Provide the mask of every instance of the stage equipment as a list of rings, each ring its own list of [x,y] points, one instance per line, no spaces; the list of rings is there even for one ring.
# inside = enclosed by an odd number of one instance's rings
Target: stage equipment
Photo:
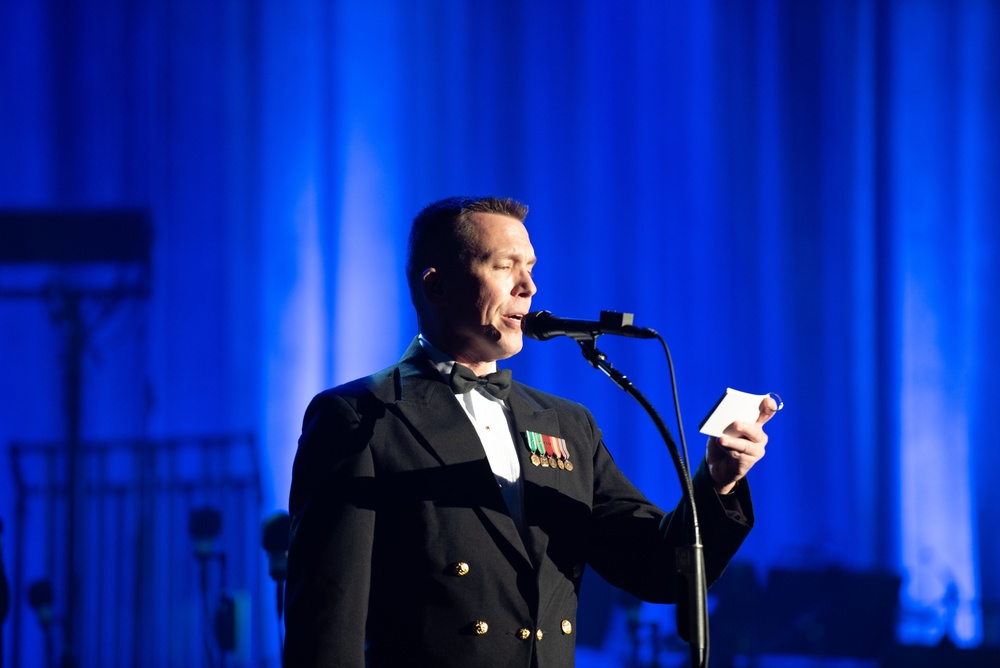
[[[287,562],[290,533],[290,518],[288,512],[280,511],[267,517],[262,524],[262,532],[261,545],[267,555],[269,576],[276,582],[276,607],[278,627],[279,650],[283,649],[282,619],[283,615],[284,585],[287,575]]]
[[[42,211],[0,211],[0,266],[16,270],[4,273],[4,282],[0,284],[0,299],[40,299],[48,304],[52,322],[62,334],[63,392],[67,485],[66,506],[67,526],[64,562],[66,589],[66,613],[63,621],[67,656],[73,656],[77,639],[75,634],[82,612],[76,593],[81,587],[76,567],[80,557],[78,547],[85,534],[77,509],[82,505],[79,460],[84,354],[94,331],[121,302],[130,299],[145,299],[149,293],[149,270],[152,233],[146,213],[141,211],[95,211],[78,212]],[[96,313],[88,320],[85,316],[89,307]]]
[[[258,549],[263,498],[257,441],[252,433],[216,433],[148,439],[125,438],[82,442],[79,454],[83,505],[76,510],[88,528],[76,568],[82,576],[77,596],[87,613],[78,627],[74,658],[79,666],[141,666],[152,668],[183,666],[208,668],[204,645],[207,636],[218,665],[218,655],[212,635],[215,607],[219,602],[217,560],[209,554],[225,552],[226,591],[235,601],[236,654],[225,657],[231,665],[260,666],[273,662],[267,614],[252,614],[251,602],[271,600]],[[65,582],[61,570],[66,522],[66,452],[63,442],[14,442],[10,444],[10,461],[17,522],[8,522],[7,561],[12,592],[26,592],[33,578],[47,577],[55,594],[57,650],[61,648]],[[43,666],[44,644],[24,595],[11,609],[7,657],[9,666]],[[208,569],[209,615],[202,618],[194,539],[188,536],[193,511],[209,507],[220,517],[217,537],[201,548]],[[198,513],[195,534],[206,533],[210,515]],[[37,567],[52,563],[56,571],[38,575]]]
[[[202,507],[191,510],[189,515],[188,526],[190,536],[194,542],[194,555],[199,564],[200,586],[205,634],[205,650],[207,659],[210,666],[216,665],[209,638],[210,625],[221,652],[219,666],[224,666],[226,652],[232,651],[235,645],[235,632],[234,611],[231,598],[227,598],[225,591],[225,554],[215,549],[215,543],[222,531],[222,516],[217,509],[209,507]],[[220,603],[215,612],[214,616],[210,614],[210,603],[208,581],[208,563],[211,559],[219,562],[219,587],[223,592]]]
[[[40,580],[32,583],[28,590],[28,601],[30,606],[35,613],[42,630],[45,642],[46,668],[54,668],[54,652],[52,630],[54,615],[53,609],[54,599],[51,583],[46,580]]]

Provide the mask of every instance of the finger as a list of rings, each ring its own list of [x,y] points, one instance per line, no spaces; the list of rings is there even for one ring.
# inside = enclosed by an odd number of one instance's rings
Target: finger
[[[755,457],[762,456],[768,442],[768,437],[761,426],[754,423],[734,423],[720,440],[720,446],[731,453],[747,454],[752,453]],[[737,425],[743,429],[735,429]]]
[[[735,462],[742,466],[750,467],[757,461],[763,458],[766,449],[758,445],[744,441],[734,443],[731,447],[722,449],[721,455],[716,461],[720,462],[724,461]]]
[[[713,436],[708,439],[707,446],[707,454],[710,458],[717,457],[721,457],[728,454],[728,449],[722,445],[721,438],[715,437]]]
[[[766,436],[761,431],[762,438],[759,439],[750,437],[731,435],[725,435],[719,439],[719,444],[721,448],[732,453],[744,454],[754,452],[763,451],[767,444]]]
[[[778,409],[776,401],[771,397],[767,396],[762,401],[759,407],[759,415],[756,424],[759,425],[763,425],[777,413]]]
[[[737,421],[728,426],[723,433],[733,439],[744,439],[754,441],[766,440],[766,434],[763,429],[762,423],[756,422],[749,422]]]

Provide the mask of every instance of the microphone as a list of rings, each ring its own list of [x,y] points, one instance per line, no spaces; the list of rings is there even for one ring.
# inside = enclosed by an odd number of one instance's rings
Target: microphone
[[[598,335],[606,334],[645,339],[658,337],[657,331],[647,328],[640,328],[633,325],[633,314],[607,311],[601,311],[600,320],[593,321],[559,318],[546,310],[527,313],[521,320],[522,333],[529,338],[543,341],[558,336],[566,336],[578,341],[593,341]]]
[[[220,535],[222,527],[222,517],[219,511],[211,507],[201,507],[190,511],[188,521],[189,534],[194,540],[194,555],[200,560],[205,561],[213,555],[214,540]]]
[[[276,512],[264,520],[262,527],[262,533],[261,546],[267,554],[269,566],[269,574],[275,581],[280,582],[286,580],[288,547],[290,535],[290,518],[288,512]]]
[[[43,629],[47,630],[54,619],[54,614],[53,610],[54,598],[53,591],[50,582],[46,580],[38,580],[31,584],[28,591],[28,599],[30,607],[34,610]]]
[[[278,511],[266,518],[262,523],[261,540],[261,546],[267,554],[269,574],[276,584],[276,610],[279,623],[283,616],[284,598],[284,584],[287,578],[287,563],[291,526],[289,513],[282,511]]]

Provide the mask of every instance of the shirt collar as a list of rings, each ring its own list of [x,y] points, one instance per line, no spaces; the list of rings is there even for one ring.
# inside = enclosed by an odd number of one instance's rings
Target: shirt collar
[[[450,376],[453,367],[456,362],[445,353],[436,347],[420,333],[418,336],[418,341],[434,366],[447,381]]]

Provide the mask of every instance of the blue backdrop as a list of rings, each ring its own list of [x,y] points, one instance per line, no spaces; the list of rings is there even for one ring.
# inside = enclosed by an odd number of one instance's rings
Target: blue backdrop
[[[839,567],[901,576],[899,640],[918,644],[1000,645],[1000,545],[987,513],[995,489],[993,385],[1000,300],[1000,5],[989,0],[612,2],[316,1],[0,0],[0,210],[146,210],[154,230],[150,297],[97,312],[83,360],[82,439],[163,441],[179,436],[250,434],[260,493],[245,511],[253,522],[285,505],[302,410],[317,391],[393,363],[416,331],[401,271],[409,218],[431,200],[457,193],[509,195],[530,204],[528,227],[539,258],[535,306],[569,317],[596,318],[600,309],[626,310],[667,338],[676,362],[689,447],[697,458],[703,449],[696,423],[726,387],[781,394],[787,406],[770,424],[769,454],[752,475],[758,525],[740,554],[762,578],[772,569]],[[62,339],[50,299],[0,299],[0,443],[5,449],[0,484],[7,568],[21,552],[18,586],[53,577],[57,616],[66,598],[60,520],[34,521],[18,472],[33,444],[58,443],[65,433]],[[654,428],[624,394],[583,361],[572,341],[530,342],[510,364],[519,379],[591,406],[621,467],[658,503],[673,505],[679,487]],[[146,522],[160,501],[149,501],[149,513],[111,517],[99,509],[80,522],[132,525],[108,551],[84,530],[80,550],[99,553],[103,581],[128,570],[127,606],[101,608],[134,637],[152,615],[202,619],[196,580],[166,613],[146,584],[164,569],[196,569],[183,523]],[[276,666],[276,628],[263,553],[252,535],[228,559],[250,561],[244,583],[256,638],[245,652],[250,662]],[[653,344],[615,340],[601,346],[666,415],[672,412],[662,356]],[[17,640],[10,620],[3,628],[7,661],[42,655],[44,642],[20,589],[14,591]],[[0,289],[78,281],[79,269],[0,264]],[[155,665],[136,640],[126,654],[157,666],[206,661],[195,621],[177,625],[175,657]],[[85,630],[103,622],[79,611],[71,649],[78,656],[114,656],[115,639]],[[135,567],[133,544],[145,559],[158,539],[178,552],[180,560]],[[181,463],[168,484],[208,464]],[[124,487],[138,474],[121,464]]]

